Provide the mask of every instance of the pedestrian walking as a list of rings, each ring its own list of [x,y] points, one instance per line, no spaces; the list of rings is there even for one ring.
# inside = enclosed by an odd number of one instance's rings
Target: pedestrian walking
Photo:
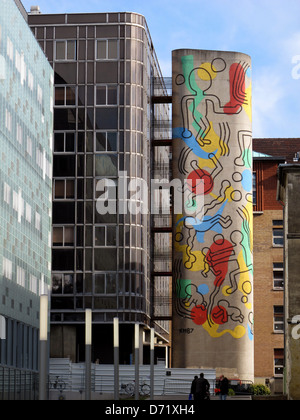
[[[195,401],[196,410],[199,414],[200,413],[201,401],[208,400],[210,400],[209,392],[210,386],[209,382],[204,378],[204,374],[202,372],[196,382]]]
[[[228,395],[229,387],[229,382],[227,378],[222,375],[220,378],[220,400],[226,400]]]
[[[195,376],[191,386],[190,397],[190,401],[191,399],[195,400],[196,387],[197,379],[198,381],[198,376]]]

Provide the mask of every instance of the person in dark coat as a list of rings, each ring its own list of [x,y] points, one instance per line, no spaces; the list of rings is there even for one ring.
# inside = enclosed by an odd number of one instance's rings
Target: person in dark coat
[[[226,400],[227,398],[228,393],[229,389],[229,382],[227,378],[222,375],[220,379],[220,400]]]
[[[195,399],[196,409],[199,413],[200,411],[200,407],[201,401],[205,400],[209,400],[209,391],[210,385],[208,381],[204,378],[204,374],[202,372],[197,380],[196,385]]]
[[[191,390],[190,393],[193,397],[193,400],[195,400],[196,387],[197,379],[198,381],[198,376],[195,376],[191,386]]]

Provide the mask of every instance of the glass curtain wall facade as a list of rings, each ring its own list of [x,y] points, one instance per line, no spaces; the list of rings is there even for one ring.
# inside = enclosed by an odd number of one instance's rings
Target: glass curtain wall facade
[[[18,398],[24,393],[24,381],[28,380],[32,387],[30,372],[37,372],[38,365],[39,294],[49,291],[51,278],[51,219],[53,104],[53,71],[26,22],[26,14],[20,2],[4,0],[0,16],[0,190],[0,371],[0,399],[14,398],[9,392],[18,390]],[[32,396],[26,393],[27,399]]]
[[[51,357],[69,357],[74,361],[84,360],[84,312],[86,308],[93,308],[93,359],[105,363],[112,363],[112,319],[118,315],[121,323],[121,363],[130,363],[133,341],[133,323],[141,323],[141,331],[150,324],[150,215],[137,210],[150,202],[150,192],[143,197],[135,188],[127,193],[128,184],[132,181],[143,182],[150,186],[151,165],[150,144],[152,133],[153,108],[151,104],[153,78],[161,75],[144,17],[133,13],[101,13],[103,14],[29,15],[29,22],[33,32],[53,67],[55,75],[53,194],[52,283],[51,318]],[[109,202],[113,211],[103,215],[98,206],[103,195],[100,183],[108,179],[119,198],[123,189],[122,201]]]

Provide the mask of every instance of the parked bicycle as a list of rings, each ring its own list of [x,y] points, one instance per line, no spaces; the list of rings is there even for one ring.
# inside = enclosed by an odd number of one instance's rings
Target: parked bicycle
[[[126,393],[127,394],[132,397],[133,396],[135,395],[135,391],[136,387],[135,381],[133,381],[127,384],[123,384],[121,385],[121,389],[124,389]],[[139,395],[144,396],[149,396],[150,394],[150,389],[151,391],[150,385],[149,385],[145,382],[139,384]]]
[[[49,388],[53,390],[56,390],[62,392],[66,387],[66,383],[58,376],[54,377],[50,377],[49,380]]]

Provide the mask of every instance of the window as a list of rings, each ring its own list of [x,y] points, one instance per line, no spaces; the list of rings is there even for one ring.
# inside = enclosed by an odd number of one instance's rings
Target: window
[[[14,46],[12,42],[8,36],[7,38],[7,54],[11,61],[13,61],[14,55]]]
[[[97,60],[113,60],[118,59],[119,54],[118,49],[118,41],[116,40],[98,40],[97,43],[97,50],[96,54]]]
[[[117,143],[117,132],[97,132],[96,135],[96,151],[99,152],[105,151],[109,152],[111,151],[115,152],[118,150]]]
[[[68,224],[74,224],[75,222],[75,203],[70,201],[64,202],[59,202],[55,201],[54,203],[53,201],[53,224],[59,224],[63,225]]]
[[[40,86],[39,84],[37,87],[37,99],[40,105],[42,105],[43,99],[43,91],[41,87]]]
[[[63,274],[56,274],[52,275],[52,294],[62,294],[62,288]]]
[[[41,216],[40,214],[36,212],[35,215],[35,225],[36,229],[40,231],[41,229]]]
[[[283,247],[283,221],[281,220],[276,220],[274,221],[273,222],[273,246],[278,247]]]
[[[6,129],[10,132],[12,131],[12,116],[10,112],[6,109],[5,118],[5,125]]]
[[[53,246],[74,246],[74,227],[53,227]]]
[[[274,372],[275,376],[283,376],[284,370],[284,350],[282,349],[274,349]]]
[[[16,132],[17,136],[17,140],[20,145],[22,145],[23,137],[23,131],[21,126],[18,122],[17,124],[17,128]]]
[[[38,284],[37,277],[36,277],[32,275],[30,275],[30,280],[29,285],[30,291],[36,294],[37,294],[38,290],[37,291]]]
[[[74,271],[74,261],[75,263],[74,254],[74,250],[72,249],[53,249],[52,252],[52,265],[53,271],[59,271],[63,270],[68,271]]]
[[[281,289],[281,291],[284,287],[284,268],[283,263],[273,263],[273,285],[274,289]]]
[[[117,105],[118,103],[118,87],[113,85],[104,85],[102,86],[96,86],[96,105]]]
[[[25,287],[25,270],[18,266],[17,267],[17,284],[23,287]]]
[[[116,274],[95,274],[94,281],[94,286],[95,294],[116,294],[117,292],[117,278]]]
[[[118,108],[116,107],[108,107],[106,108],[96,108],[96,113],[95,117],[96,119],[95,121],[97,130],[117,130],[118,128]]]
[[[94,282],[95,286],[95,294],[105,294],[105,285],[106,275],[104,274],[95,274]]]
[[[274,306],[274,332],[278,332],[283,333],[284,331],[284,307],[282,306]]]
[[[73,294],[74,290],[74,276],[70,274],[54,274],[52,277],[52,294]]]
[[[256,206],[257,204],[257,174],[255,171],[253,174],[253,205]]]
[[[76,108],[55,108],[54,115],[54,129],[57,131],[75,131],[76,129]]]
[[[13,208],[18,214],[18,219],[20,223],[21,219],[21,218],[24,214],[24,201],[21,194],[21,190],[18,194],[16,191],[13,191]]]
[[[6,183],[4,181],[4,202],[7,202],[5,203],[10,204],[11,194],[11,190],[10,186]]]
[[[62,41],[56,41],[56,60],[76,60],[77,55],[76,52],[76,41],[74,40],[66,40]]]
[[[100,227],[95,227],[95,236],[94,234],[95,247],[107,246],[111,246],[113,247],[117,246],[117,230],[115,226],[102,226]]]
[[[54,177],[62,177],[60,178],[69,177],[75,177],[75,156],[73,155],[58,155],[54,157],[53,169],[53,173]]]
[[[95,248],[94,253],[94,269],[97,271],[105,271],[103,272],[112,271],[117,271],[117,249],[97,248]]]
[[[95,176],[107,176],[105,177],[113,176],[117,176],[118,172],[118,156],[114,154],[98,154],[100,155],[95,155]]]
[[[25,217],[27,222],[31,223],[31,206],[27,203],[26,202],[25,211]]]
[[[57,106],[61,106],[76,105],[76,87],[73,87],[63,86],[61,87],[56,87],[55,90],[55,105]]]
[[[54,182],[54,186],[53,191],[54,199],[74,199],[75,197],[75,181],[73,180],[55,180]]]
[[[4,256],[3,258],[3,276],[8,279],[11,280],[12,280],[12,262],[6,258]]]
[[[34,79],[33,75],[29,69],[28,71],[28,86],[31,91],[33,91],[34,87]]]
[[[54,152],[57,153],[63,153],[67,152],[70,153],[74,153],[75,151],[75,133],[55,133],[54,138]]]
[[[27,141],[26,150],[28,154],[32,157],[32,140],[28,135],[27,137]]]

